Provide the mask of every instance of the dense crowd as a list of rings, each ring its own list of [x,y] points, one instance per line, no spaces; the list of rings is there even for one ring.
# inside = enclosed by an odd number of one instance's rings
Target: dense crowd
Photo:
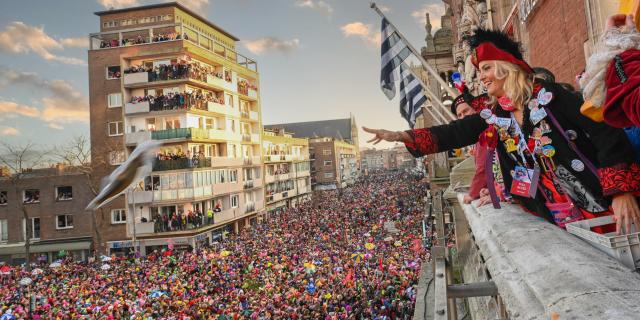
[[[203,110],[207,110],[208,106],[207,103],[211,102],[224,105],[225,101],[223,95],[207,91],[208,92],[203,92],[200,90],[190,92],[170,92],[166,94],[162,94],[141,96],[133,96],[129,102],[135,104],[142,102],[149,102],[150,111],[159,111],[174,110],[192,108]]]
[[[363,178],[358,184],[342,191],[315,192],[313,201],[268,217],[264,222],[205,248],[182,252],[172,251],[155,252],[140,259],[114,259],[108,262],[80,263],[65,261],[57,268],[43,268],[39,274],[33,275],[20,268],[12,269],[0,289],[0,314],[12,314],[19,318],[26,318],[29,301],[27,290],[17,283],[26,275],[34,278],[30,290],[36,301],[33,319],[408,319],[412,317],[421,262],[426,257],[420,239],[423,199],[427,188],[403,173],[379,173]]]

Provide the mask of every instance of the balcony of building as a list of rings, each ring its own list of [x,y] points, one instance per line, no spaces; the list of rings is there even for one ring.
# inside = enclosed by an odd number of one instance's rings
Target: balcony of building
[[[159,43],[175,42],[180,46],[195,49],[204,53],[212,54],[221,60],[231,62],[251,72],[257,72],[257,62],[248,58],[227,47],[223,44],[200,32],[181,23],[169,23],[147,27],[143,27],[96,33],[89,34],[90,44],[90,50],[107,50],[115,48],[138,46],[147,46]]]
[[[286,191],[278,192],[267,192],[266,203],[269,204],[279,201],[294,197],[298,194],[295,189],[291,189]]]
[[[157,130],[151,132],[151,138],[155,140],[181,140],[185,139],[190,140],[206,140],[229,141],[238,141],[241,139],[241,135],[230,131],[214,129],[190,128],[178,128],[176,129]]]
[[[252,99],[257,99],[258,97],[258,89],[257,85],[255,81],[248,80],[243,78],[239,78],[238,80],[237,87],[237,92],[242,95],[243,95]]]
[[[165,160],[160,160],[156,159],[153,164],[153,171],[157,171],[180,170],[184,169],[205,168],[210,168],[212,164],[211,158],[205,157],[207,158],[184,158]]]

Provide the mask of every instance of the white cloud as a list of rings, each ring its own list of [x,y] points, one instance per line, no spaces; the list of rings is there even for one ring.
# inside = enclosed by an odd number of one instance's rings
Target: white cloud
[[[329,16],[333,13],[333,9],[331,5],[324,1],[320,0],[298,0],[295,2],[295,6],[300,7],[309,8],[317,11],[325,15]]]
[[[68,47],[72,47],[89,48],[89,39],[86,37],[79,37],[75,38],[64,38],[60,40],[61,44],[64,46]]]
[[[135,6],[139,5],[139,4],[138,0],[98,0],[98,3],[102,5],[104,8],[109,9],[114,8],[112,9],[117,9]]]
[[[50,128],[58,130],[63,130],[64,128],[63,126],[53,123],[51,123],[47,126]]]
[[[257,55],[261,54],[266,51],[274,51],[286,54],[290,53],[298,49],[299,45],[299,39],[285,40],[280,39],[273,37],[266,37],[250,41],[242,41],[242,43],[248,50]]]
[[[381,11],[386,13],[391,12],[391,8],[387,6],[379,4],[376,5]]]
[[[85,65],[86,63],[80,59],[69,57],[59,56],[51,53],[51,50],[60,50],[64,49],[63,45],[58,41],[52,38],[45,33],[43,27],[30,26],[18,21],[15,21],[8,25],[4,30],[0,32],[0,51],[4,51],[13,54],[22,54],[31,52],[35,53],[44,59],[50,61],[57,61],[65,64],[78,65]]]
[[[441,28],[441,16],[445,14],[445,8],[443,3],[437,3],[433,4],[424,4],[421,8],[416,10],[411,13],[411,16],[422,26],[424,26],[426,22],[426,18],[425,14],[428,12],[430,16],[430,21],[434,32]]]
[[[379,45],[381,40],[380,37],[380,32],[374,32],[371,24],[365,24],[361,22],[354,22],[345,25],[341,27],[342,32],[345,37],[357,37],[362,39],[366,42],[370,44]]]
[[[88,97],[79,92],[69,83],[63,80],[48,80],[40,78],[37,74],[16,71],[2,66],[0,66],[0,87],[13,86],[24,86],[28,88],[49,94],[39,100],[41,106],[37,107],[23,105],[10,101],[0,101],[0,114],[9,117],[21,116],[41,119],[50,127],[56,129],[61,129],[63,124],[77,122],[89,122],[89,101]]]
[[[1,134],[7,136],[16,136],[21,134],[19,130],[15,128],[11,127],[0,127],[1,128],[0,131]]]
[[[3,117],[12,118],[18,115],[28,117],[38,117],[40,114],[40,110],[34,107],[29,106],[20,104],[10,101],[0,101],[0,119]]]

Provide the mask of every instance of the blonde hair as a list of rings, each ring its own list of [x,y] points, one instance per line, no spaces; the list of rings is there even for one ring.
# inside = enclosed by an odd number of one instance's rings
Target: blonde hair
[[[531,97],[533,93],[533,77],[517,65],[505,61],[493,60],[494,66],[495,77],[500,80],[505,79],[504,85],[503,89],[507,97],[510,98],[515,108],[519,110],[524,110],[524,105]],[[490,96],[488,103],[494,106],[497,102],[497,97]]]

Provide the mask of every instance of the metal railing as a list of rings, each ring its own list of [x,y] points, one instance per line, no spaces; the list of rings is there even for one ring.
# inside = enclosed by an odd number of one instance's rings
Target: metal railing
[[[188,41],[192,44],[209,52],[231,61],[244,68],[251,71],[257,72],[257,62],[241,54],[212,38],[204,34],[181,23],[173,23],[146,27],[125,29],[89,34],[90,44],[90,50],[101,50],[129,46],[148,45],[156,43],[175,41]],[[171,29],[178,35],[170,39],[164,40],[157,40],[154,36],[154,30],[160,30],[164,33]],[[124,34],[131,34],[134,40],[139,36],[142,41],[133,41],[123,45],[123,40],[128,40]],[[183,38],[187,31],[196,35],[195,38],[191,37]],[[103,46],[106,42],[109,46]]]
[[[211,158],[179,158],[181,159],[163,160],[155,160],[153,164],[153,171],[159,171],[176,170],[192,168],[200,168],[211,167]]]

